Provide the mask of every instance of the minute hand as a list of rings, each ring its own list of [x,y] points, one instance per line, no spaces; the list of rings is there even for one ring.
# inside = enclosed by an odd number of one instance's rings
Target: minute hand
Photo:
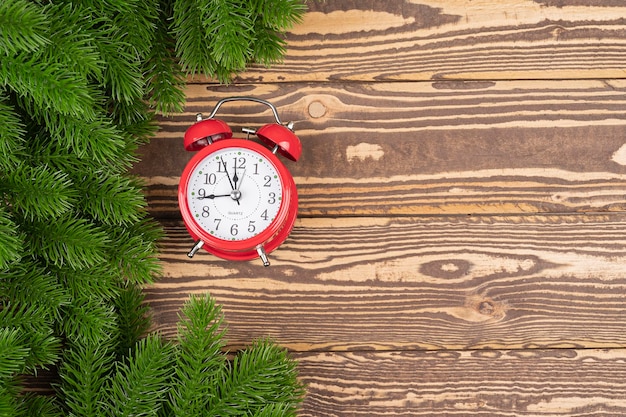
[[[220,157],[220,160],[223,166],[225,171],[232,190],[236,190],[235,186],[228,172],[227,165],[223,159],[224,158]],[[236,199],[237,204],[240,205],[239,199]]]

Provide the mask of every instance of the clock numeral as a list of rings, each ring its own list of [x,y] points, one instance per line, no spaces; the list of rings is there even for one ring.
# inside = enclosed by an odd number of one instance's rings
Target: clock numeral
[[[206,197],[206,190],[204,189],[198,189],[198,196],[202,198]]]
[[[256,175],[258,175],[259,174],[258,169],[258,163],[253,164],[254,166],[254,170],[253,174]]]
[[[254,223],[256,222],[254,221],[249,221],[248,230],[249,233],[254,233],[256,229]]]
[[[236,236],[239,233],[238,228],[238,223],[237,225],[236,223],[232,225],[230,229],[230,232],[232,236]]]
[[[267,209],[263,211],[260,216],[263,220],[267,221],[268,219],[268,214]]]
[[[219,227],[221,223],[222,219],[217,218],[215,219],[214,220],[215,226],[215,230],[219,230]]]
[[[271,187],[271,176],[267,175],[264,178],[265,181],[264,186],[265,187]]]
[[[276,202],[276,194],[274,192],[270,192],[269,194],[268,203],[271,204],[275,204]]]
[[[202,211],[202,217],[206,218],[210,216],[209,207],[207,206],[203,206]]]
[[[212,185],[216,183],[216,174],[214,173],[210,173],[212,174],[204,174],[205,178],[205,184],[209,184]]]
[[[234,164],[234,168],[235,170],[240,169],[245,169],[246,167],[246,158],[244,157],[235,157],[234,159],[233,157]]]

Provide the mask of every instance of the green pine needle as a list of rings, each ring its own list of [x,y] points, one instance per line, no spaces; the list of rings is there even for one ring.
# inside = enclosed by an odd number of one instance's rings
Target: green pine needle
[[[144,304],[145,297],[142,291],[142,287],[129,283],[121,291],[115,302],[118,319],[119,336],[118,337],[118,352],[124,355],[128,354],[135,346],[142,336],[145,336],[151,325],[149,310],[148,306]]]
[[[290,360],[286,351],[268,340],[261,340],[248,349],[241,352],[234,359],[231,369],[228,369],[220,379],[219,389],[220,396],[209,404],[209,416],[237,416],[258,411],[269,404],[278,403],[283,404],[288,410],[285,415],[294,415],[298,405],[302,398],[304,389],[297,379],[296,363]]]
[[[156,416],[166,400],[169,386],[172,345],[165,343],[156,335],[150,335],[139,342],[128,360],[117,364],[116,372],[111,381],[108,395],[111,401],[106,406],[107,415],[114,417],[133,417]]]
[[[111,240],[100,227],[90,222],[86,219],[73,217],[66,217],[49,223],[41,222],[25,223],[26,245],[46,262],[56,267],[62,267],[66,266],[75,270],[92,267],[106,261],[106,250]]]
[[[69,212],[75,204],[78,194],[74,188],[72,182],[67,174],[44,165],[36,166],[21,165],[8,174],[7,180],[10,188],[8,198],[14,210],[19,211],[31,221],[38,220],[55,219]]]
[[[108,399],[105,394],[105,385],[112,370],[115,359],[114,348],[111,338],[100,340],[85,344],[73,343],[65,349],[63,361],[59,370],[60,382],[58,389],[70,416],[103,416],[102,408]]]
[[[25,129],[19,116],[13,107],[9,104],[7,99],[3,97],[0,89],[0,172],[9,172],[19,165],[20,161],[20,155],[24,156]],[[0,174],[1,180],[4,174]],[[0,192],[2,192],[1,187],[0,185]]]
[[[26,361],[30,353],[29,347],[24,343],[23,336],[19,330],[15,328],[4,328],[0,327],[0,382],[11,378],[24,371],[26,366]]]
[[[20,259],[23,253],[24,241],[24,237],[19,232],[16,224],[9,214],[6,209],[0,206],[0,270],[8,268],[10,264]]]
[[[12,55],[24,51],[35,51],[44,46],[49,42],[46,35],[46,31],[48,19],[43,10],[34,3],[24,0],[0,1],[0,50],[6,55]]]
[[[172,415],[179,417],[204,415],[209,403],[215,400],[216,392],[214,388],[217,378],[221,373],[226,364],[226,358],[221,351],[224,347],[224,340],[223,317],[220,308],[213,299],[207,295],[203,297],[192,296],[183,308],[178,325],[179,341],[175,371],[176,377],[171,393]]]

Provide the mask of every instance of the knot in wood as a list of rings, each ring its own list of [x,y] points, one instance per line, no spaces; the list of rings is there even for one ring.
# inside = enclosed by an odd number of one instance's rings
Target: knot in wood
[[[314,118],[319,118],[323,117],[326,113],[326,106],[322,103],[318,101],[313,101],[313,102],[309,104],[308,109],[309,115]]]
[[[495,307],[493,303],[489,301],[482,301],[478,306],[478,310],[481,314],[486,315],[492,315],[495,311]]]

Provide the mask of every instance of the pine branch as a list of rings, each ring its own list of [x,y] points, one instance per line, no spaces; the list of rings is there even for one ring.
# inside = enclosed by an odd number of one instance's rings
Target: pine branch
[[[44,165],[34,167],[22,164],[8,174],[6,180],[9,186],[9,192],[7,197],[14,211],[19,212],[31,221],[38,220],[55,219],[69,212],[73,207],[77,198],[77,193],[68,175],[60,171],[56,171]]]
[[[151,318],[149,314],[149,309],[144,303],[145,297],[140,286],[129,283],[122,290],[115,301],[119,331],[118,340],[118,353],[124,356],[130,353],[142,336],[145,336],[151,325]]]
[[[107,229],[112,239],[118,243],[114,246],[109,248],[109,252],[110,264],[119,270],[121,277],[125,280],[136,284],[141,285],[153,282],[154,278],[161,273],[161,265],[157,255],[157,250],[156,242],[160,240],[163,235],[160,225],[150,219],[145,218],[129,226],[119,227],[110,227]]]
[[[24,236],[20,233],[16,224],[4,207],[0,206],[0,271],[9,267],[9,265],[21,258],[24,246]]]
[[[94,173],[93,175],[84,175],[83,179],[78,185],[78,190],[83,197],[80,203],[81,211],[101,223],[110,225],[129,226],[140,221],[145,215],[146,203],[140,185],[132,178],[126,175],[114,175],[106,176]]]
[[[248,349],[241,352],[235,357],[231,368],[219,380],[218,389],[220,396],[209,404],[209,416],[239,416],[251,412],[253,413],[273,403],[280,403],[288,409],[285,415],[295,416],[297,406],[302,400],[304,393],[304,389],[297,379],[296,363],[288,358],[287,352],[268,340],[261,340]]]
[[[216,379],[220,374],[226,363],[226,359],[222,352],[224,345],[223,315],[220,308],[210,296],[201,297],[191,297],[184,307],[178,325],[179,343],[175,370],[176,376],[171,393],[172,415],[177,417],[196,416],[203,416],[208,406],[217,394],[215,390]]]
[[[108,400],[107,415],[114,417],[130,417],[157,416],[159,411],[166,400],[169,387],[170,369],[172,350],[172,344],[164,344],[158,336],[150,335],[140,341],[127,361],[117,364],[116,373],[112,378],[107,394]]]
[[[13,55],[25,51],[32,52],[46,45],[49,41],[46,36],[47,17],[40,7],[33,3],[25,0],[0,1],[0,51],[7,55]]]
[[[61,330],[65,338],[76,344],[83,345],[97,344],[101,341],[106,341],[114,339],[118,332],[114,307],[103,300],[99,300],[92,297],[88,298],[74,300],[72,304],[64,308],[65,319],[62,323]]]
[[[35,416],[56,417],[62,417],[63,414],[57,403],[55,398],[41,395],[28,394],[21,397],[20,409],[16,417],[31,417]]]
[[[47,32],[49,40],[45,48],[41,48],[37,54],[43,62],[52,62],[63,65],[69,72],[79,74],[86,79],[102,79],[102,68],[104,63],[100,57],[93,34],[105,19],[101,16],[95,16],[79,3],[53,3],[47,4],[45,10],[48,17],[46,24],[49,28]],[[95,86],[90,92],[94,97],[101,94]]]
[[[54,320],[60,318],[62,308],[70,303],[70,296],[63,285],[59,282],[56,275],[38,265],[34,262],[23,261],[11,266],[10,270],[0,273],[0,293],[15,306],[21,306],[30,313],[26,322],[22,321],[19,326],[25,328],[44,329],[50,329]],[[4,321],[4,325],[9,324]]]
[[[24,141],[25,129],[19,116],[14,110],[12,106],[8,104],[8,100],[4,97],[0,88],[0,180],[5,175],[1,172],[9,172],[19,164],[20,156],[24,154]],[[1,186],[0,193],[2,192]]]
[[[85,219],[72,217],[65,217],[50,223],[42,222],[24,222],[22,226],[26,236],[25,243],[27,248],[48,264],[58,267],[67,266],[75,270],[92,267],[106,261],[105,253],[110,241],[103,230]]]
[[[11,379],[16,375],[23,372],[26,367],[26,361],[30,353],[30,349],[24,342],[23,337],[20,333],[19,329],[12,328],[0,327],[0,386],[3,382]]]
[[[97,416],[103,416],[102,408],[104,404],[105,385],[112,370],[115,359],[114,346],[111,337],[85,344],[76,343],[72,344],[65,349],[62,363],[59,372],[61,382],[58,389],[70,416],[82,417]]]
[[[37,109],[52,109],[61,114],[89,118],[93,116],[90,112],[94,104],[94,99],[89,94],[90,89],[85,79],[78,74],[70,72],[60,64],[39,61],[39,57],[22,54],[14,56],[4,56],[0,62],[0,87],[7,87],[12,89],[21,97],[31,101]]]

